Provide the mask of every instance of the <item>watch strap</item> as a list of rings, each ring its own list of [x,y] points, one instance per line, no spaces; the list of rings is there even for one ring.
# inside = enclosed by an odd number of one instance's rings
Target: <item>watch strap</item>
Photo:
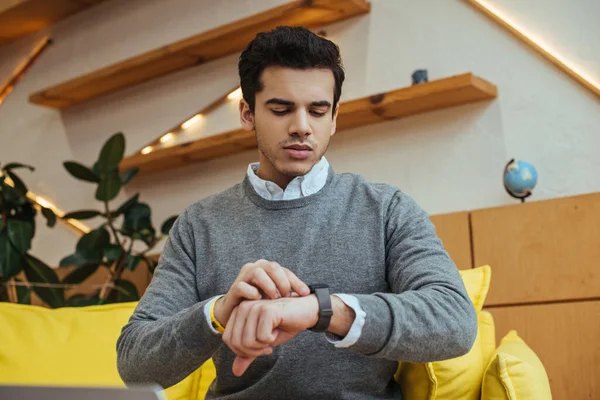
[[[308,330],[315,332],[326,332],[330,324],[333,313],[329,287],[326,285],[322,285],[310,285],[309,287],[312,293],[316,295],[318,302],[319,306],[318,321],[316,325]]]

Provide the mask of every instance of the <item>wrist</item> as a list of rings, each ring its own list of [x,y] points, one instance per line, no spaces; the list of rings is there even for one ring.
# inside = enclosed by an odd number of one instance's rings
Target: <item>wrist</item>
[[[216,302],[214,308],[214,316],[220,324],[224,327],[226,326],[228,320],[228,316],[225,311],[224,302],[225,296],[223,296],[216,300]]]
[[[345,337],[348,333],[356,317],[356,313],[352,308],[348,306],[337,296],[331,295],[333,314],[328,331],[337,335],[341,337]]]
[[[318,323],[319,317],[319,303],[316,294],[310,294],[310,295],[303,297],[308,304],[308,309],[312,311],[310,311],[310,317],[308,321],[307,320],[307,325],[306,329],[309,329],[313,327]]]

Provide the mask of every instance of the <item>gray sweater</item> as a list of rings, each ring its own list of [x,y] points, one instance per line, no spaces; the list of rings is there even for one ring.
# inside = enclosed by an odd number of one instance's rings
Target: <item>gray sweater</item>
[[[475,312],[456,267],[444,249],[427,214],[408,195],[389,185],[370,183],[355,174],[335,174],[331,168],[325,187],[315,194],[294,200],[270,201],[258,196],[246,176],[243,182],[187,207],[173,226],[150,285],[120,336],[117,345],[119,374],[127,384],[152,382],[167,387],[174,385],[212,357],[218,373],[208,392],[206,399],[376,399],[401,398],[400,389],[393,379],[399,361],[426,362],[457,357],[470,351],[478,329]],[[210,297],[227,292],[243,265],[259,259],[274,261],[291,270],[306,283],[328,283],[333,293],[353,294],[367,315],[360,338],[349,348],[335,348],[322,334],[306,331],[279,347],[270,355],[257,358],[241,378],[234,376],[231,369],[235,355],[209,327],[202,309]]]

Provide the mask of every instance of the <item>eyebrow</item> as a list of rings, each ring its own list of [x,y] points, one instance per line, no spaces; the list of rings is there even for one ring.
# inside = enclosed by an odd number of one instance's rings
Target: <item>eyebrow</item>
[[[292,101],[275,98],[271,98],[265,102],[265,105],[273,104],[287,106],[293,106],[296,104]],[[320,100],[322,101],[315,101],[311,102],[311,106],[320,107],[331,107],[331,103],[325,100]]]

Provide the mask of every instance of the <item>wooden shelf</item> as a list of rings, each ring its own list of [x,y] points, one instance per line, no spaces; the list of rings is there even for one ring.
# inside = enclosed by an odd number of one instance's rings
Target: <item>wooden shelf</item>
[[[24,36],[42,29],[56,22],[104,1],[104,0],[2,0],[0,6],[0,45],[8,43]]]
[[[274,29],[277,25],[301,25],[310,29],[370,12],[370,4],[368,0],[294,0],[282,5],[251,16],[145,53],[29,95],[29,99],[31,103],[57,108],[61,108],[86,101],[96,97],[120,90],[171,73],[234,53],[242,51],[258,32]]]
[[[496,86],[469,73],[432,81],[371,96],[341,103],[337,123],[337,131],[353,128],[402,117],[469,103],[495,98],[497,94]],[[124,159],[120,167],[124,170],[134,167],[140,168],[140,173],[152,173],[186,165],[193,162],[216,158],[240,152],[257,147],[255,133],[237,129],[231,131],[170,147],[159,149],[145,155],[138,153]]]

